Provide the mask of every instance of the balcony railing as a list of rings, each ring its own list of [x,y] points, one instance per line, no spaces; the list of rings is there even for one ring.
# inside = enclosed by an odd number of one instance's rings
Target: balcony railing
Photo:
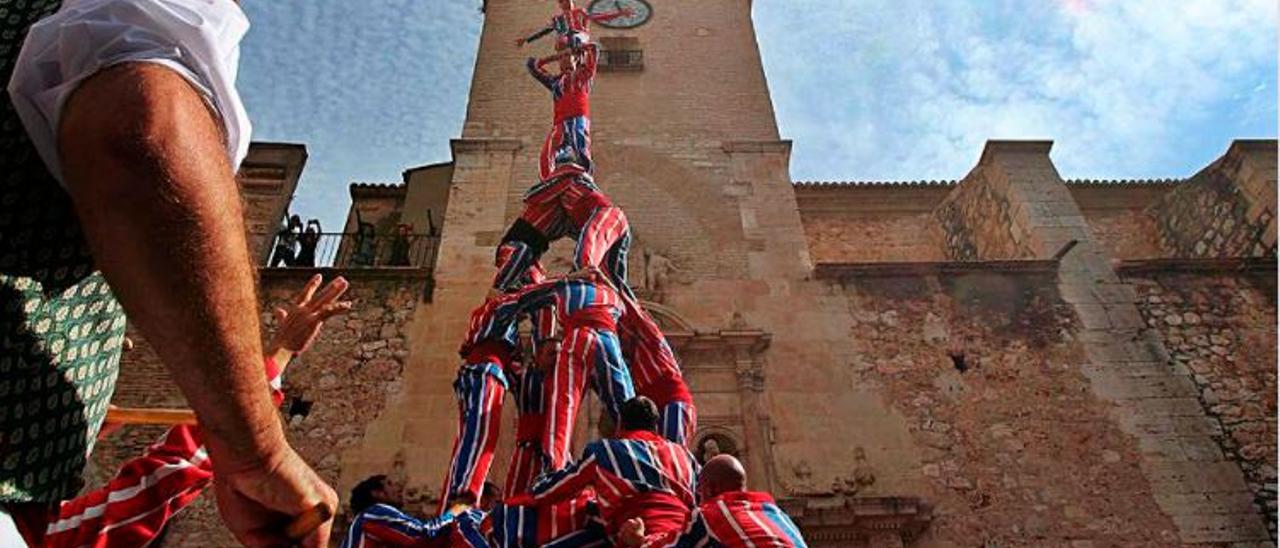
[[[272,243],[266,265],[270,268],[298,268],[321,267],[346,268],[385,268],[389,267],[428,268],[433,267],[440,236],[425,234],[397,234],[375,235],[364,233],[321,233],[312,239],[305,235],[295,236],[292,246],[282,245],[280,235],[271,235]]]

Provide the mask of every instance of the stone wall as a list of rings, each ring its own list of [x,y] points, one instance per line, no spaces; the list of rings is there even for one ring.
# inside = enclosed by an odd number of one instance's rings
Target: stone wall
[[[1141,472],[1137,444],[1107,417],[1111,406],[1091,394],[1079,364],[1087,358],[1076,340],[1077,324],[1072,308],[1059,298],[1052,270],[1039,273],[883,274],[872,277],[844,277],[842,287],[853,321],[848,353],[860,387],[875,391],[907,420],[923,478],[923,492],[913,493],[934,504],[934,520],[919,546],[1059,546],[1170,545],[1178,540],[1173,524],[1154,503],[1150,485]],[[868,465],[848,487],[860,495],[880,495],[876,479],[883,471]]]
[[[287,423],[286,433],[293,447],[332,485],[337,486],[343,465],[341,454],[364,436],[366,424],[382,413],[386,400],[400,391],[403,365],[407,352],[407,323],[421,298],[424,274],[369,271],[342,272],[352,284],[346,297],[355,303],[351,312],[328,323],[312,349],[292,362],[284,377],[285,402],[281,411]],[[117,391],[112,403],[140,407],[185,406],[185,402],[146,341],[131,332],[136,348],[123,356]],[[219,520],[211,492],[207,493],[173,521],[163,546],[237,546]],[[89,474],[95,486],[114,472],[122,461],[139,453],[162,434],[164,428],[130,427],[98,445]],[[309,269],[263,270],[262,289],[264,332],[271,333],[275,323],[268,310],[292,297],[315,270]]]
[[[1215,439],[1219,445],[1218,450],[1240,466],[1259,512],[1265,515],[1273,540],[1276,533],[1276,413],[1276,282],[1274,269],[1251,274],[1219,271],[1175,272],[1164,268],[1136,270],[1125,277],[1137,289],[1141,311],[1146,323],[1164,344],[1173,367],[1190,369],[1204,410],[1222,427]]]
[[[883,184],[839,183],[802,183],[795,185],[796,199],[812,259],[816,263],[907,262],[940,260],[945,257],[932,211],[953,187],[954,183],[928,182]]]
[[[1014,223],[1013,203],[1010,198],[1009,183],[1004,173],[979,164],[937,208],[934,213],[947,258],[957,260],[1033,258],[1025,232],[1020,224]]]
[[[1275,206],[1276,202],[1276,153],[1274,141],[1236,141],[1223,157],[1204,169],[1152,207],[1152,213],[1157,221],[1160,243],[1171,257],[1245,257],[1276,256]]]
[[[1138,209],[1110,209],[1106,210],[1083,211],[1096,242],[1112,257],[1123,259],[1139,259],[1164,257],[1165,253],[1158,240],[1155,220],[1145,211]]]

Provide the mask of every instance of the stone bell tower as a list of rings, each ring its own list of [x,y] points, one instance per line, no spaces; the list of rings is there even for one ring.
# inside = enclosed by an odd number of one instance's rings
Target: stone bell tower
[[[747,466],[752,486],[792,500],[800,517],[816,498],[838,496],[831,485],[856,485],[860,463],[881,462],[876,484],[894,494],[911,492],[913,457],[904,442],[906,425],[873,395],[860,393],[837,347],[851,332],[845,303],[811,278],[812,266],[789,172],[790,141],[780,139],[747,0],[601,1],[591,9],[631,6],[636,16],[592,29],[604,52],[592,96],[593,155],[597,182],[627,213],[635,239],[629,263],[632,284],[672,341],[696,398],[700,427],[691,449],[697,454],[716,450],[738,454]],[[551,54],[551,37],[519,49],[512,42],[544,25],[557,7],[548,0],[488,0],[463,133],[452,145],[455,166],[439,251],[432,300],[417,309],[403,387],[371,427],[361,447],[345,458],[344,482],[402,463],[410,486],[434,497],[445,470],[456,425],[456,406],[451,384],[458,362],[456,350],[471,309],[481,302],[493,274],[493,251],[509,222],[520,213],[520,195],[537,180],[536,156],[552,120],[551,97],[524,70],[525,57]],[[562,242],[553,247],[546,265],[554,272],[567,269]],[[594,417],[582,416],[578,440],[581,444]],[[505,463],[501,450],[492,474],[499,479]]]

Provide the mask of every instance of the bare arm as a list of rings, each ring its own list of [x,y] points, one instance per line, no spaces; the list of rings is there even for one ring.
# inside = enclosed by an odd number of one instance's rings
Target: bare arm
[[[284,521],[319,502],[336,503],[336,496],[287,445],[261,369],[261,347],[253,266],[247,250],[238,190],[226,154],[220,129],[201,97],[180,76],[156,64],[128,63],[105,70],[85,81],[66,103],[59,131],[65,181],[97,263],[134,324],[154,346],[199,418],[215,469],[219,507],[227,524],[242,542],[284,542]],[[330,523],[323,524],[305,544],[325,545]]]

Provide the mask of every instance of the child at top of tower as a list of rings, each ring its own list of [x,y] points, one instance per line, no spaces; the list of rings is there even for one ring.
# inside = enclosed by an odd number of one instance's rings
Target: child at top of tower
[[[590,151],[590,93],[597,66],[599,46],[594,43],[587,43],[579,47],[540,59],[529,58],[525,63],[530,74],[552,93],[554,108],[553,125],[542,146],[539,161],[540,180],[545,181],[564,175],[576,173],[590,173],[593,169]],[[542,67],[553,61],[558,61],[560,72],[556,75],[549,74]]]
[[[630,16],[634,14],[628,7],[607,12],[591,13],[582,8],[575,6],[573,0],[557,0],[562,13],[553,16],[547,24],[529,36],[516,39],[516,46],[521,47],[527,43],[531,43],[554,31],[557,35],[556,50],[573,49],[581,46],[589,41],[587,37],[589,24],[593,22],[600,22],[607,21],[620,17]]]

